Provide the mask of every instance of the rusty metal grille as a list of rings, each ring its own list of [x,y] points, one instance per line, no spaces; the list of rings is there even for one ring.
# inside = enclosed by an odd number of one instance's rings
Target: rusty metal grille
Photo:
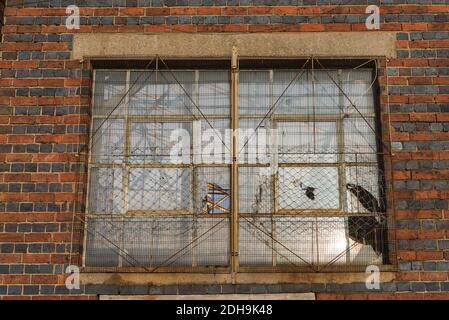
[[[387,186],[383,170],[384,153],[387,147],[380,139],[373,87],[376,79],[372,69],[325,69],[318,67],[319,61],[310,59],[299,69],[268,69],[238,70],[238,85],[229,70],[171,70],[162,58],[156,57],[145,70],[95,70],[90,152],[84,266],[96,268],[141,268],[149,272],[179,270],[258,270],[304,269],[311,271],[343,270],[375,264],[390,264],[394,248],[387,235],[391,227],[385,201]],[[236,145],[233,149],[232,124],[237,123]],[[181,146],[182,154],[173,151],[175,146]],[[237,239],[238,246],[231,245]]]

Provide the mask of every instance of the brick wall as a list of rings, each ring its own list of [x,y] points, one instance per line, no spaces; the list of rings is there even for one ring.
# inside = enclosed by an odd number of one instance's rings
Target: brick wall
[[[274,292],[317,292],[317,298],[390,298],[449,298],[449,213],[448,209],[449,187],[449,0],[399,0],[371,1],[340,1],[314,0],[112,0],[60,1],[8,0],[4,14],[0,93],[0,297],[29,299],[46,298],[93,298],[102,293],[163,293]],[[74,202],[81,193],[85,167],[78,153],[88,138],[91,70],[89,63],[69,60],[74,32],[285,32],[322,31],[365,31],[366,7],[369,3],[381,6],[381,30],[397,31],[397,59],[389,60],[387,70],[380,76],[383,109],[387,101],[385,83],[388,76],[392,134],[398,269],[396,280],[382,285],[380,292],[368,292],[363,283],[337,284],[319,284],[175,286],[158,287],[146,286],[123,287],[118,285],[86,286],[69,294],[64,285],[64,265],[79,262],[80,232],[72,233]],[[68,31],[65,26],[65,5],[78,4],[81,12],[81,29]]]

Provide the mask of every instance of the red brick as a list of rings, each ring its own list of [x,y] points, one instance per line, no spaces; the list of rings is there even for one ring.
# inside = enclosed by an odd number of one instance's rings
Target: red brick
[[[221,8],[219,7],[199,7],[197,10],[197,14],[200,15],[220,15],[221,11]]]
[[[426,281],[446,281],[448,278],[448,272],[421,272],[420,275],[421,280]]]
[[[408,261],[412,261],[416,260],[417,256],[415,251],[398,251],[397,254],[397,256],[399,260]]]
[[[303,32],[312,32],[321,31],[325,31],[325,26],[321,24],[300,24],[299,29]]]
[[[287,6],[281,7],[283,6],[279,6],[277,7],[273,7],[272,12],[272,14],[277,15],[296,15],[298,12],[298,8],[294,6]]]
[[[409,77],[408,80],[409,84],[412,85],[427,85],[432,84],[432,78],[430,77]]]
[[[0,233],[0,242],[23,242],[24,240],[24,235],[20,233],[9,233],[4,232],[6,233]]]
[[[93,14],[96,16],[115,16],[118,14],[119,10],[118,8],[94,8],[93,10]]]
[[[270,15],[272,12],[272,8],[270,7],[249,7],[248,10],[248,14],[251,15]]]
[[[411,114],[410,115],[410,119],[411,121],[426,122],[434,122],[436,119],[436,114],[432,113],[413,113]]]
[[[424,295],[423,293],[399,292],[396,297],[397,297],[397,300],[423,300]]]
[[[58,282],[58,276],[56,275],[33,275],[31,278],[31,283],[36,284],[42,284],[40,285],[47,284],[57,284]]]
[[[433,293],[428,292],[430,293],[425,293],[423,296],[424,300],[449,300],[449,293],[447,292],[431,292]]]
[[[405,240],[418,239],[418,232],[414,230],[397,230],[396,233],[397,239],[401,240]]]
[[[23,257],[23,263],[41,263],[45,264],[51,263],[51,258],[50,254],[25,254]]]
[[[145,12],[145,9],[143,8],[139,8],[135,7],[137,8],[120,8],[119,11],[119,15],[122,16],[143,16]]]
[[[246,7],[224,7],[222,8],[221,9],[221,15],[247,15],[248,13],[248,8]]]
[[[3,283],[6,284],[30,284],[31,275],[3,275]]]
[[[148,16],[162,16],[169,15],[170,13],[170,8],[160,8],[154,7],[156,8],[146,8],[145,14]]]
[[[192,16],[197,14],[197,8],[193,7],[174,7],[170,8],[170,15],[185,15]]]

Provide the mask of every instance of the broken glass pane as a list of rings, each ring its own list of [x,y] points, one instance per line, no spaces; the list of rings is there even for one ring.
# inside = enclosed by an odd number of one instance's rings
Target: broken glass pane
[[[339,204],[338,169],[335,167],[279,167],[279,205],[280,209],[339,209]]]

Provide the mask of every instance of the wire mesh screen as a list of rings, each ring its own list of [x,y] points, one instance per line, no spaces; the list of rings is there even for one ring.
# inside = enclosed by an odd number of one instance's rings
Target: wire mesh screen
[[[161,268],[173,267],[212,266],[227,266],[229,258],[229,247],[224,244],[222,239],[229,239],[229,218],[208,218],[176,217],[132,218],[114,219],[102,217],[89,219],[89,232],[87,236],[86,265],[96,267],[145,267],[151,271]]]
[[[89,178],[88,213],[85,264],[91,267],[137,267],[152,271],[174,268],[225,267],[229,265],[230,249],[230,165],[220,161],[211,161],[214,149],[201,148],[202,138],[217,139],[218,134],[226,147],[230,148],[221,136],[230,124],[230,88],[229,71],[183,70],[106,71],[98,70],[95,75],[94,97]],[[200,114],[208,115],[214,119],[199,118]],[[216,153],[225,158],[225,152],[221,151]]]
[[[85,261],[85,266],[110,268],[139,267],[151,271],[160,270],[229,267],[232,256],[238,256],[240,266],[270,268],[298,266],[317,271],[336,266],[388,264],[391,248],[388,243],[384,180],[376,130],[372,71],[367,69],[345,70],[239,70],[237,134],[232,131],[231,79],[229,70],[165,70],[96,70],[95,78],[91,143]],[[233,211],[238,212],[237,232],[231,232]],[[231,249],[231,235],[238,238],[239,248]],[[238,173],[235,182],[230,171],[235,164]],[[236,154],[231,143],[233,134],[237,137]],[[233,194],[238,198],[233,208]]]
[[[349,266],[364,266],[374,264],[388,264],[391,250],[387,233],[388,226],[384,193],[385,185],[378,143],[374,103],[372,70],[363,69],[351,70],[264,70],[240,71],[239,111],[239,128],[255,132],[248,137],[240,150],[239,159],[252,159],[252,165],[241,163],[239,170],[239,211],[240,215],[239,232],[239,261],[242,266],[255,266],[276,267],[299,266],[317,271],[339,267],[345,269]],[[260,149],[264,149],[265,157],[261,155]],[[267,135],[266,130],[274,132]]]

